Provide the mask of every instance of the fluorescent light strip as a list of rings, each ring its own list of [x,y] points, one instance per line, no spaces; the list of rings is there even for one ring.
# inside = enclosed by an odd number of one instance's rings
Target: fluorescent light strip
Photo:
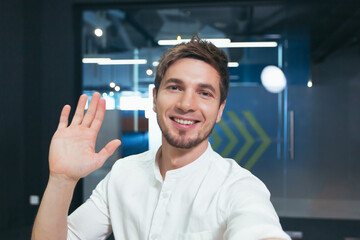
[[[158,44],[163,46],[166,45],[176,45],[181,43],[185,43],[190,41],[190,39],[182,39],[180,40],[160,40],[159,39]]]
[[[84,63],[98,63],[102,61],[108,61],[112,59],[108,58],[83,58],[82,61]]]
[[[182,39],[178,40],[159,40],[158,43],[160,45],[177,45],[177,44],[189,42],[192,39]],[[231,40],[227,38],[210,38],[206,39],[202,39],[211,42],[216,45],[217,44],[227,44],[231,42]]]
[[[232,43],[230,39],[203,39],[211,42],[215,45],[220,48],[244,48],[249,47],[247,48],[256,47],[276,47],[278,46],[277,42],[272,41],[270,42],[233,42]],[[158,43],[160,45],[176,45],[184,42],[188,42],[191,40],[189,39],[182,39],[180,40],[159,40]]]
[[[116,60],[110,59],[111,60],[107,60],[98,62],[99,65],[129,65],[142,64],[146,64],[147,62],[147,60],[145,59],[120,59]]]
[[[82,61],[84,63],[96,63],[100,65],[127,65],[142,64],[146,64],[148,60],[144,59],[118,59],[102,58],[83,58]]]
[[[216,45],[217,47],[222,48],[245,48],[262,47],[276,47],[278,46],[277,42],[230,42],[232,43],[224,44],[220,44]]]
[[[237,62],[228,62],[228,67],[238,67],[239,65],[239,63]],[[151,64],[155,67],[157,67],[159,64],[159,62],[157,61],[155,61]]]
[[[239,65],[239,63],[237,62],[228,62],[228,67],[238,67]]]

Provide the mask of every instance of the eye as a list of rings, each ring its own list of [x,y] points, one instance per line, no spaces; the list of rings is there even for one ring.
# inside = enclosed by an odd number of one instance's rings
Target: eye
[[[180,90],[178,86],[172,85],[167,87],[169,88],[167,89],[175,91]]]
[[[201,91],[200,94],[205,97],[211,97],[212,95],[210,92],[206,91]]]

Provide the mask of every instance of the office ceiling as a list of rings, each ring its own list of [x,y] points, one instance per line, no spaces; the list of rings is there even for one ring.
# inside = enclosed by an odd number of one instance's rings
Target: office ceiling
[[[185,39],[197,32],[208,37],[229,37],[233,41],[266,40],[282,37],[294,31],[310,31],[311,60],[315,63],[322,61],[335,52],[350,45],[359,45],[360,29],[360,1],[331,1],[326,2],[314,1],[310,3],[285,4],[280,1],[266,2],[253,1],[249,3],[213,5],[209,6],[202,5],[181,7],[176,8],[172,5],[168,7],[148,7],[112,9],[95,11],[84,11],[83,33],[85,49],[85,54],[98,53],[109,53],[127,51],[134,48],[158,47],[158,39],[173,39],[180,35]],[[101,27],[104,31],[103,37],[99,38],[95,36],[93,30],[97,27]]]

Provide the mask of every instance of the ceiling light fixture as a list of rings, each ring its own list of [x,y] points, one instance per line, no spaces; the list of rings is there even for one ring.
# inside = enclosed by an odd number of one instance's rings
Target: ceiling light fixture
[[[84,63],[98,63],[102,61],[107,61],[112,59],[108,58],[83,58],[82,61]]]
[[[239,65],[239,63],[237,62],[228,62],[228,67],[238,67]]]
[[[151,76],[153,73],[152,68],[151,70],[150,68],[146,70],[146,74],[149,76]]]
[[[108,85],[112,88],[113,88],[117,85],[113,82],[112,82]]]
[[[227,38],[210,38],[208,39],[202,39],[204,40],[212,42],[214,45],[220,48],[241,48],[260,47],[277,47],[278,43],[274,41],[264,42],[231,42],[231,40]],[[177,45],[177,44],[189,42],[192,39],[182,39],[178,40],[159,40],[158,43],[160,45]]]
[[[84,63],[96,63],[100,65],[127,65],[142,64],[146,64],[148,60],[144,59],[120,59],[102,58],[83,58],[82,61]]]
[[[312,80],[309,80],[307,84],[307,85],[310,89],[313,85],[313,84]]]
[[[222,48],[244,48],[269,47],[276,47],[278,46],[277,42],[276,42],[270,41],[272,42],[232,42],[225,44],[215,44],[217,47]]]
[[[261,73],[261,81],[266,90],[272,93],[279,93],[284,90],[287,84],[287,81],[285,76],[283,72],[279,67],[271,65],[269,65],[264,68]]]
[[[94,33],[97,37],[101,37],[103,34],[103,33],[102,29],[98,28],[97,27],[94,31]]]
[[[110,60],[106,60],[98,62],[99,65],[129,65],[142,64],[146,64],[148,60],[144,59],[111,59]]]
[[[163,46],[166,45],[177,45],[177,44],[189,42],[192,39],[182,39],[178,37],[177,40],[160,40],[159,39],[158,44]],[[226,44],[231,42],[231,40],[227,38],[210,38],[206,39],[202,39],[211,42],[215,45],[220,44]]]

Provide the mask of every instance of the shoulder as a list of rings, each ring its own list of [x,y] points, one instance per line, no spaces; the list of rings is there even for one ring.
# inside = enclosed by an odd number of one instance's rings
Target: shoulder
[[[140,166],[147,163],[147,162],[151,162],[154,160],[155,160],[156,151],[145,151],[145,152],[133,155],[128,156],[124,158],[121,158],[115,162],[112,168],[113,170],[119,168],[119,167],[130,166],[134,166],[138,165]]]
[[[258,186],[258,187],[263,189],[263,190],[267,191],[265,184],[248,170],[240,166],[235,160],[228,158],[224,158],[215,152],[214,153],[214,167],[222,177],[224,180],[224,186],[222,187],[229,188],[240,188],[244,191],[250,187]]]
[[[270,193],[265,184],[248,170],[241,167],[233,159],[221,158],[221,155],[218,162],[217,160],[214,164],[222,168],[222,173],[224,176],[224,182],[219,193],[219,206],[218,211],[227,224],[227,228],[225,233],[226,239],[257,239],[276,239],[268,237],[278,236],[281,239],[289,239],[287,235],[283,232],[276,212],[270,200]]]
[[[152,168],[153,168],[155,161],[155,159],[156,151],[147,151],[142,153],[125,157],[120,159],[115,162],[110,172],[111,178],[115,175],[116,176],[120,175],[119,174],[123,175],[131,172],[133,173],[140,170],[140,171],[145,169]]]
[[[110,201],[115,202],[119,200],[118,195],[120,196],[122,195],[118,193],[122,193],[126,188],[133,186],[136,181],[144,181],[149,178],[152,172],[150,170],[154,165],[155,156],[156,152],[151,151],[147,151],[142,153],[130,156],[117,160],[114,164],[110,172],[106,176],[96,187],[92,194],[90,198],[97,206],[105,211],[108,207]],[[123,184],[125,183],[133,183],[131,184]]]
[[[215,153],[214,157],[215,157],[212,169],[216,172],[217,179],[221,182],[219,192],[221,208],[225,211],[228,211],[224,209],[226,209],[245,204],[245,205],[251,202],[268,202],[270,199],[270,192],[262,181],[248,170],[240,166],[235,160],[221,157],[219,154]]]

